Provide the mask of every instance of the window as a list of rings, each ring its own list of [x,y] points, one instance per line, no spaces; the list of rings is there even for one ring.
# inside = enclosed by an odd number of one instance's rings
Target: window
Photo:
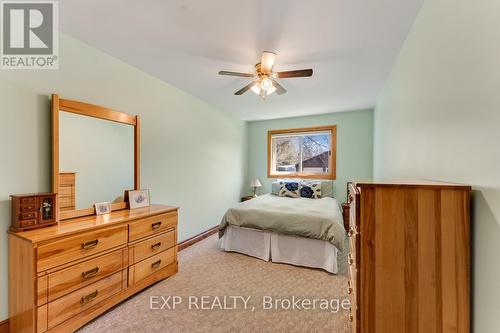
[[[312,178],[335,179],[336,173],[336,126],[321,127],[279,130],[273,130],[268,132],[268,177],[283,177]]]

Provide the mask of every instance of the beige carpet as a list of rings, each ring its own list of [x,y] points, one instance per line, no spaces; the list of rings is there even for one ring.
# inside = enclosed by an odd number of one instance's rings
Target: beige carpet
[[[274,300],[286,298],[315,299],[345,299],[347,282],[345,258],[345,250],[339,254],[340,273],[335,276],[324,271],[267,262],[240,254],[223,252],[216,248],[217,239],[215,235],[180,252],[179,253],[179,271],[176,275],[158,283],[117,306],[84,327],[79,332],[246,332],[349,332],[348,311],[341,309],[335,313],[335,302],[331,303],[330,310],[319,309],[321,303],[316,303],[316,310],[294,309],[286,310],[287,302],[280,303],[282,308],[274,310],[264,310],[262,304],[263,296],[272,296]],[[219,296],[221,301],[223,296],[251,296],[246,311],[243,307],[243,301],[237,301],[238,309],[212,310],[194,309],[196,303],[201,306],[200,299],[204,296]],[[150,296],[179,296],[182,301],[175,309],[150,310]],[[190,296],[198,296],[198,302],[193,301],[192,309],[188,308]],[[210,305],[215,299],[209,297]]]

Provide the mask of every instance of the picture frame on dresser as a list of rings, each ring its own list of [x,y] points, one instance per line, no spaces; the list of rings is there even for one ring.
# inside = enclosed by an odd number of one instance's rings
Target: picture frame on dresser
[[[111,211],[111,204],[108,202],[104,202],[100,203],[95,203],[94,205],[96,213],[96,215],[102,215],[109,214]]]
[[[130,208],[131,209],[146,207],[150,205],[150,191],[149,189],[145,189],[143,190],[138,190],[128,191],[128,195],[127,195]]]

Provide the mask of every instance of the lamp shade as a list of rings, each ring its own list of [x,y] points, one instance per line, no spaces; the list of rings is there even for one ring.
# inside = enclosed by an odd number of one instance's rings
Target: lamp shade
[[[252,179],[250,183],[250,187],[260,187],[262,186],[259,180],[260,179],[255,178],[257,179]]]

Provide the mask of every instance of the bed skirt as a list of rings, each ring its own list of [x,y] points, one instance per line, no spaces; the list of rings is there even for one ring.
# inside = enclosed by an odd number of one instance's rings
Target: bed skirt
[[[258,258],[263,260],[322,269],[335,274],[338,272],[337,259],[338,249],[333,245],[326,241],[294,236],[279,234],[272,232],[240,227],[230,225],[227,227],[223,236],[219,241],[219,246],[226,251],[238,252]]]

